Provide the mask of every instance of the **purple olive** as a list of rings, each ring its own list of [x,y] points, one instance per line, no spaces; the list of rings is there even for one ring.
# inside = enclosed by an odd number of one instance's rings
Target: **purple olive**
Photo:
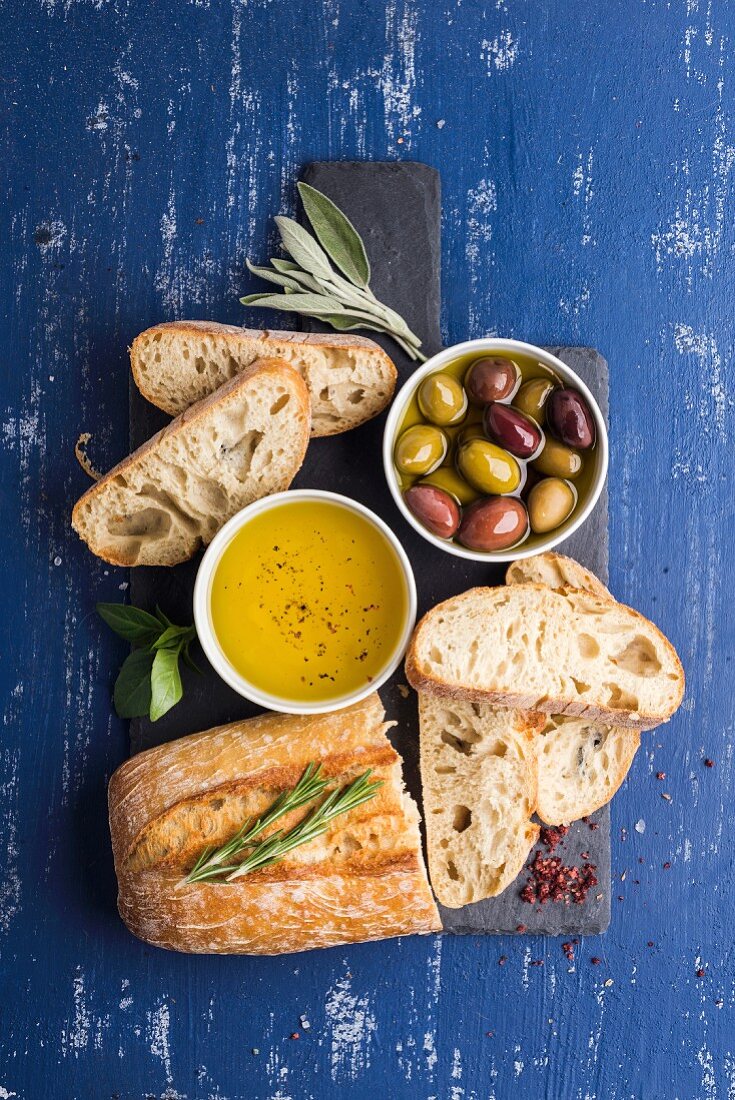
[[[476,360],[469,368],[464,379],[464,387],[472,403],[482,405],[512,397],[520,386],[521,376],[519,368],[512,360],[500,357],[487,357]]]
[[[495,402],[486,407],[484,415],[484,426],[487,436],[516,457],[527,459],[540,449],[543,439],[543,433],[536,423],[521,412],[507,405]]]
[[[586,401],[578,391],[571,389],[556,389],[547,400],[546,410],[547,424],[552,434],[561,442],[570,447],[580,450],[590,449],[594,444],[596,436],[594,419]]]
[[[404,493],[404,501],[411,512],[422,525],[439,538],[449,539],[455,534],[460,524],[461,512],[456,500],[445,491],[430,485],[418,485],[410,488]]]
[[[468,549],[489,552],[505,550],[515,545],[527,534],[529,526],[528,513],[523,503],[515,497],[488,497],[473,504],[466,509],[457,536],[459,541]]]

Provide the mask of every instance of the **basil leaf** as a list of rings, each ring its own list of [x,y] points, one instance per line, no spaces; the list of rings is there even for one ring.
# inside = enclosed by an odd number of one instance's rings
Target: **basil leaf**
[[[155,611],[157,617],[165,628],[174,625],[170,619],[165,615],[157,603]]]
[[[305,183],[298,183],[297,187],[307,216],[320,243],[334,263],[355,286],[367,288],[370,278],[370,265],[363,242],[353,225],[345,215],[327,196]]]
[[[275,219],[284,246],[293,259],[302,269],[314,275],[329,278],[333,273],[327,255],[313,237],[302,227],[292,219],[279,215]]]
[[[151,706],[151,673],[154,662],[153,654],[143,649],[135,649],[127,658],[123,664],[115,684],[113,698],[116,713],[122,718],[142,717],[148,714]]]
[[[260,307],[271,308],[317,316],[326,313],[340,313],[344,311],[338,300],[329,296],[312,293],[294,293],[286,295],[273,294],[257,296],[257,303],[253,303],[246,298],[240,299],[243,304],[256,304]]]
[[[129,605],[100,602],[96,604],[96,610],[107,625],[120,636],[133,643],[144,645],[150,645],[156,639],[163,629],[162,625],[154,616],[143,610]]]
[[[160,649],[156,652],[151,671],[150,681],[151,687],[150,709],[149,713],[151,721],[155,722],[172,708],[182,698],[183,692],[178,664],[179,656],[179,648],[173,649]]]
[[[299,289],[299,283],[293,278],[278,273],[268,268],[256,266],[246,259],[246,266],[250,272],[260,278],[286,288],[297,290]]]
[[[203,671],[199,667],[190,655],[190,644],[187,642],[182,651],[182,656],[186,665],[199,675],[203,675]]]
[[[163,649],[180,648],[182,645],[187,644],[195,637],[195,631],[194,627],[182,627],[171,625],[164,630],[160,636],[153,644],[151,648],[156,651]]]

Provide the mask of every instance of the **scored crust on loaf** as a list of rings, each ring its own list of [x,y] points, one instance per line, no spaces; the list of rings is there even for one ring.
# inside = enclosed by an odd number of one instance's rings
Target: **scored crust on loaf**
[[[406,660],[406,674],[413,687],[432,693],[474,699],[501,706],[604,720],[616,724],[645,730],[668,720],[682,701],[684,672],[673,646],[655,626],[638,613],[607,598],[576,590],[556,592],[536,583],[495,588],[477,588],[439,604],[424,616],[414,631]]]
[[[626,777],[640,744],[640,731],[583,719],[551,716],[538,740],[539,762],[539,789],[537,811],[539,817],[548,825],[565,825],[592,814],[610,801]]]
[[[603,598],[613,598],[608,590],[595,574],[573,559],[558,553],[548,551],[537,555],[510,563],[506,573],[506,584],[539,583],[557,591],[567,588],[577,589],[590,592]]]
[[[454,908],[500,894],[518,876],[539,834],[539,827],[530,820],[537,800],[537,735],[545,720],[543,715],[494,708],[486,703],[460,699],[447,699],[421,692],[419,698],[421,773],[430,878],[436,896],[443,905]]]
[[[132,933],[153,945],[191,952],[274,954],[441,929],[421,855],[418,810],[403,786],[400,759],[384,734],[389,727],[377,695],[335,714],[304,716],[265,715],[195,735],[141,753],[125,763],[112,775],[108,795],[120,914]],[[384,783],[374,798],[334,821],[326,834],[290,852],[282,861],[232,882],[182,883],[203,848],[227,841],[246,820],[268,808],[282,791],[292,787],[310,762],[320,763],[333,784],[343,786],[369,767]],[[309,812],[304,807],[270,827],[288,829]]]
[[[359,336],[245,329],[206,321],[180,321],[158,324],[137,336],[130,350],[134,381],[145,398],[171,415],[176,415],[220,386],[260,357],[276,357],[288,362],[304,379],[309,390],[312,408],[312,436],[327,436],[349,430],[380,413],[392,399],[397,377],[396,367],[386,353],[373,341]]]
[[[202,544],[207,544],[228,519],[246,505],[262,497],[288,488],[303,461],[309,437],[309,396],[302,378],[286,363],[277,359],[262,359],[185,412],[96,483],[79,499],[72,512],[72,526],[95,554],[114,565],[174,565],[191,557]]]

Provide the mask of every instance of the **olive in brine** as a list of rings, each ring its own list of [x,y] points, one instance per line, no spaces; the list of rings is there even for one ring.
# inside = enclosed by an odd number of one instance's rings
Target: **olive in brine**
[[[596,435],[594,419],[587,403],[578,391],[571,389],[557,389],[549,398],[547,405],[547,423],[552,434],[563,444],[581,450],[589,449],[594,445]]]
[[[577,499],[577,492],[569,482],[555,477],[545,478],[534,485],[529,494],[527,504],[531,528],[535,534],[543,534],[555,530],[569,517],[574,509]]]
[[[471,439],[459,448],[457,458],[459,472],[471,486],[482,493],[495,495],[513,493],[518,487],[521,480],[521,471],[518,463],[512,455],[488,440],[480,439]]]
[[[448,448],[448,442],[443,432],[438,428],[428,425],[416,425],[409,428],[400,435],[395,448],[394,459],[397,469],[404,474],[416,476],[427,475],[444,461]]]
[[[555,386],[552,380],[544,378],[537,378],[524,383],[520,388],[513,401],[513,406],[528,416],[533,418],[539,425],[543,426],[546,414],[546,404]]]
[[[466,509],[456,538],[468,549],[489,552],[505,550],[515,545],[523,539],[528,532],[528,516],[524,504],[516,498],[492,497],[477,502]]]
[[[420,410],[425,419],[436,425],[445,426],[458,423],[464,417],[467,407],[467,395],[458,380],[451,375],[443,373],[437,373],[427,377],[418,388],[417,399]]]
[[[447,493],[437,487],[429,485],[416,485],[404,492],[404,500],[407,506],[416,519],[433,534],[440,538],[449,539],[455,534],[459,526],[461,513],[457,501]]]
[[[481,495],[467,483],[453,467],[442,466],[420,482],[421,485],[432,485],[448,493],[456,499],[461,506],[472,504]]]
[[[536,423],[517,409],[501,403],[493,402],[486,407],[483,421],[486,434],[492,440],[515,456],[521,458],[528,459],[538,451],[543,441],[543,434]]]
[[[521,372],[513,360],[501,357],[483,357],[472,363],[465,375],[464,386],[471,401],[476,404],[483,405],[494,401],[507,400],[516,392],[521,380]]]
[[[542,451],[534,461],[533,465],[537,471],[546,476],[573,479],[577,477],[581,471],[583,463],[582,456],[576,451],[558,442],[547,435]]]

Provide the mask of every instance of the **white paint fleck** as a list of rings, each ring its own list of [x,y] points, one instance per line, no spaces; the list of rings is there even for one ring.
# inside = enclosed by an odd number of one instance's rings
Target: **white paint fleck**
[[[389,0],[385,9],[385,31],[387,50],[379,76],[379,82],[383,97],[385,126],[389,140],[389,152],[395,156],[399,150],[408,151],[412,144],[411,126],[420,116],[421,108],[413,102],[416,83],[415,56],[418,38],[418,16],[412,0],[403,0],[402,10],[399,16],[397,0]]]
[[[728,396],[723,378],[722,361],[715,334],[705,332],[697,332],[690,325],[678,323],[674,325],[674,346],[681,356],[694,356],[698,365],[694,379],[694,391],[686,384],[685,396],[689,403],[689,408],[699,416],[703,433],[710,434],[713,424],[721,443],[726,441],[725,421],[727,409],[732,406],[732,401]]]
[[[73,1016],[62,1030],[61,1037],[61,1050],[64,1057],[72,1055],[76,1058],[89,1046],[92,1021],[89,1009],[86,1003],[84,977],[80,967],[73,981],[73,1003],[74,1007]]]
[[[641,818],[635,823],[634,828],[637,833],[641,834],[645,833],[646,825],[645,820]]]
[[[377,1030],[377,1025],[368,994],[358,995],[352,991],[350,978],[346,976],[337,980],[333,988],[328,992],[325,1003],[325,1013],[330,1033],[331,1047],[330,1054],[332,1079],[336,1081],[345,1077],[354,1081],[370,1066],[370,1048],[373,1037]]]
[[[151,1054],[160,1059],[164,1069],[166,1081],[169,1086],[173,1084],[170,1048],[170,1015],[169,1006],[163,999],[154,1010],[147,1012],[147,1022],[146,1037],[150,1047]]]
[[[518,53],[518,42],[514,40],[510,31],[506,29],[502,31],[492,40],[483,40],[481,47],[481,57],[487,64],[489,75],[494,70],[501,72],[509,70],[516,61]]]

